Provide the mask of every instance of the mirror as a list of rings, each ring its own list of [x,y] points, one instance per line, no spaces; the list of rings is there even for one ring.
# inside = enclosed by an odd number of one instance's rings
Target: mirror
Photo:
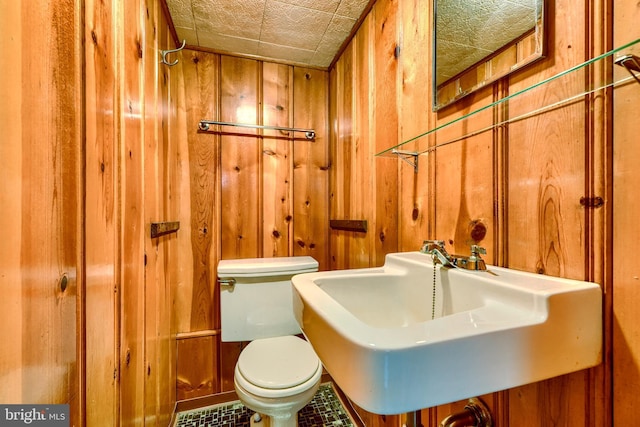
[[[544,0],[434,0],[433,69],[433,85],[434,93],[433,110],[436,111],[448,105],[482,87],[544,56]]]

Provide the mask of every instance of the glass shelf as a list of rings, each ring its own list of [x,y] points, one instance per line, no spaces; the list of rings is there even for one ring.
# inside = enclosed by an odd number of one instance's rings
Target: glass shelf
[[[632,47],[640,48],[640,38],[532,85],[487,105],[445,123],[380,152],[376,156],[408,158],[426,154],[439,148],[483,133],[508,124],[533,117],[573,103],[583,102],[585,97],[603,90],[623,85],[640,83],[638,76],[629,68],[622,66],[612,68],[614,58],[631,53],[627,51]],[[430,137],[427,144],[417,144],[408,147],[410,143],[426,137]],[[462,126],[453,126],[458,123]]]

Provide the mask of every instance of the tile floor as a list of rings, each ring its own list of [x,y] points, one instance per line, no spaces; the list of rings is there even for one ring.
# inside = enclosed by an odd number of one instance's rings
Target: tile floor
[[[299,427],[309,427],[332,426],[354,427],[355,425],[344,408],[331,383],[326,383],[321,385],[313,400],[298,413],[298,421]],[[253,412],[237,401],[179,413],[174,427],[249,427]]]

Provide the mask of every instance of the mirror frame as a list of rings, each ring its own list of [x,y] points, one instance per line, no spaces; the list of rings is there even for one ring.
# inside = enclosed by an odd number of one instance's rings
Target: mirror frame
[[[452,104],[472,93],[516,71],[541,59],[546,56],[546,30],[547,0],[541,0],[540,13],[533,29],[510,42],[506,45],[440,85],[436,84],[437,61],[436,52],[437,34],[436,24],[437,14],[437,0],[433,1],[432,59],[433,63],[432,72],[432,81],[433,97],[432,108],[434,112]]]

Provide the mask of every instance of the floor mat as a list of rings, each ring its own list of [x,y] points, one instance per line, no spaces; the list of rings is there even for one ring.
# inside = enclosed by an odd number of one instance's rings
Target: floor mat
[[[347,427],[355,426],[348,413],[344,408],[331,383],[321,384],[312,401],[298,412],[298,427],[342,426]],[[177,420],[174,427],[249,427],[253,412],[237,401],[183,412],[177,414]]]

